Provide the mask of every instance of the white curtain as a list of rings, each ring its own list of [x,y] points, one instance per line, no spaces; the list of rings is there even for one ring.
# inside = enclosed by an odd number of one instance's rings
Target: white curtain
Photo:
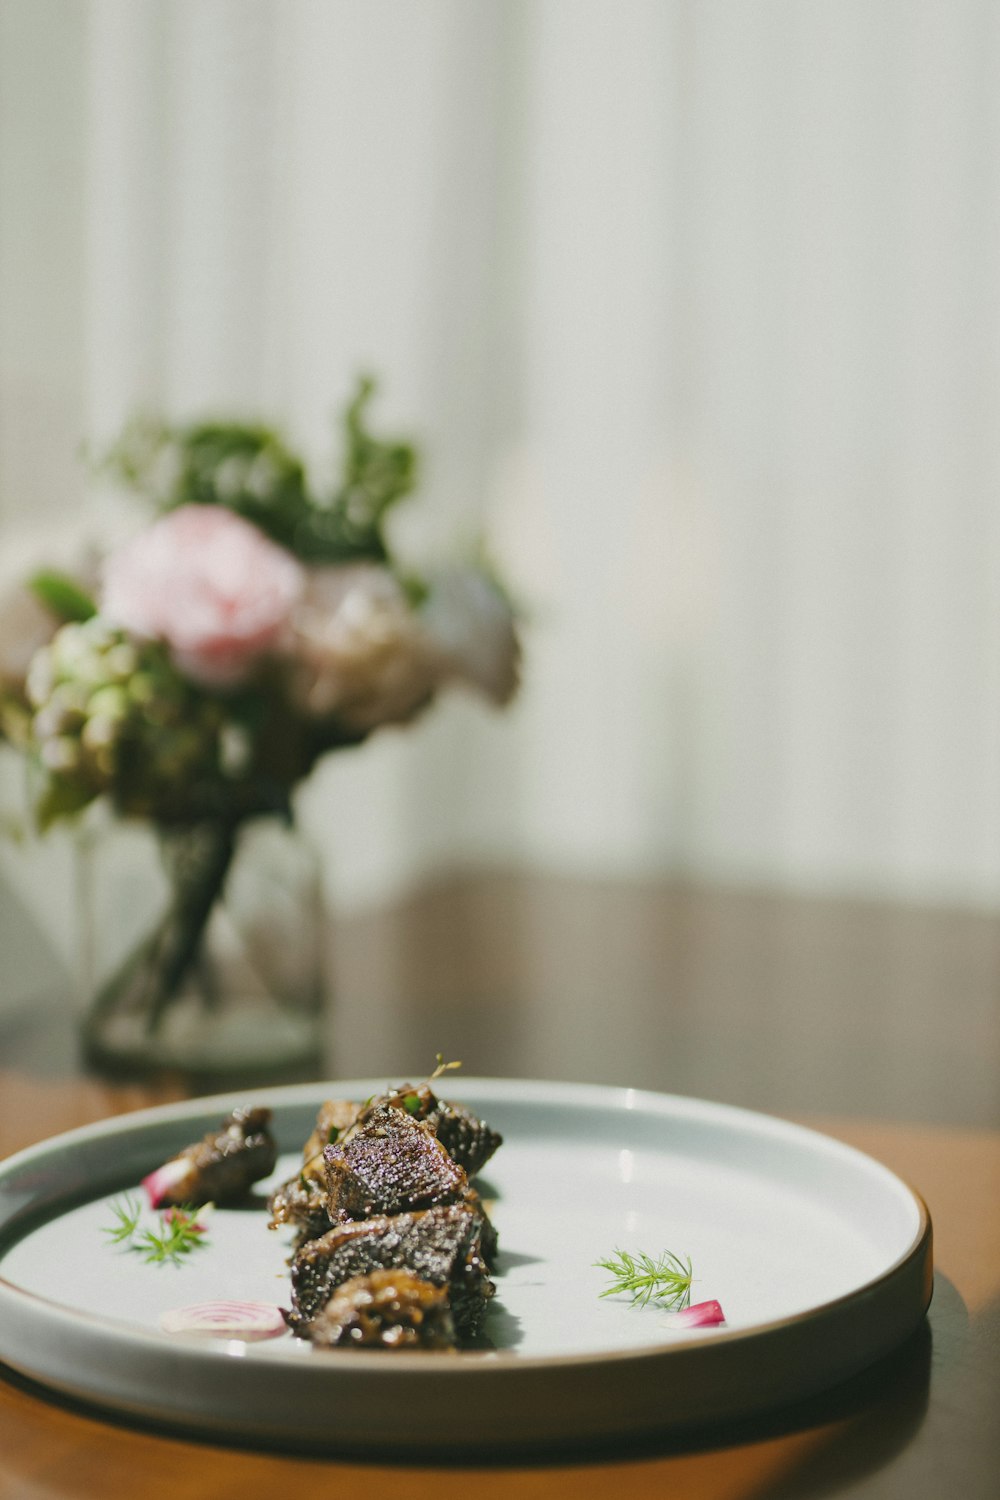
[[[6,532],[60,530],[85,501],[79,442],[107,439],[138,406],[180,415],[251,412],[283,427],[319,468],[333,460],[333,414],[362,368],[380,376],[379,422],[416,435],[426,454],[423,490],[400,518],[399,543],[418,557],[448,549],[480,526],[531,609],[524,694],[509,714],[453,700],[419,726],[328,762],[304,791],[304,810],[329,853],[332,890],[345,903],[370,900],[448,862],[482,860],[624,876],[659,872],[941,899],[994,901],[1000,893],[1000,8],[987,0],[249,0],[0,0],[0,513]]]

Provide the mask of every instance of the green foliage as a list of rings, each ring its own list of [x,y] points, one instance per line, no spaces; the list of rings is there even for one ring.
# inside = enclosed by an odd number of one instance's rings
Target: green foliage
[[[122,1202],[117,1200],[110,1205],[115,1222],[104,1230],[113,1243],[122,1243],[130,1241],[137,1229],[141,1215],[141,1205],[128,1194]]]
[[[103,794],[123,816],[153,819],[161,827],[219,820],[231,825],[244,816],[272,812],[287,816],[290,791],[329,743],[313,725],[280,711],[280,694],[260,682],[241,692],[218,694],[197,686],[177,670],[164,643],[132,640],[99,617],[62,626],[32,660],[21,724],[14,724],[15,703],[5,705],[4,729],[15,730],[33,762],[34,822],[42,833],[59,820],[74,816]]]
[[[81,622],[90,618],[96,613],[96,604],[87,592],[73,579],[67,575],[51,570],[42,570],[35,573],[28,581],[28,586],[43,605],[62,622]]]
[[[311,492],[304,464],[278,433],[267,427],[230,420],[174,426],[142,417],[131,423],[104,462],[108,472],[165,511],[186,504],[214,504],[229,507],[307,563],[340,563],[358,560],[387,560],[383,525],[389,509],[415,486],[416,452],[408,443],[376,437],[367,426],[367,409],[375,390],[374,381],[364,378],[344,414],[340,482],[331,495],[317,496]]]
[[[142,1253],[147,1263],[172,1264],[179,1265],[183,1258],[206,1243],[204,1227],[199,1221],[199,1215],[204,1209],[186,1208],[177,1208],[160,1215],[158,1230],[147,1229],[140,1234],[131,1247]]]
[[[684,1261],[670,1252],[663,1252],[657,1260],[644,1253],[634,1255],[618,1249],[613,1256],[595,1263],[597,1267],[608,1271],[613,1278],[612,1284],[598,1295],[605,1297],[624,1294],[630,1295],[633,1305],[646,1306],[651,1300],[664,1309],[684,1308],[689,1302],[693,1273],[690,1258]]]
[[[93,801],[96,793],[87,782],[70,774],[45,774],[42,786],[36,801],[34,811],[36,825],[40,833],[45,833],[57,822],[64,818],[69,818],[80,812]]]
[[[358,391],[345,416],[346,446],[342,487],[335,498],[333,508],[343,519],[345,533],[360,538],[370,531],[379,532],[386,513],[394,504],[414,487],[416,480],[416,454],[410,445],[399,441],[386,442],[372,436],[365,424],[365,413],[375,389],[374,382],[367,377],[360,382]]]
[[[141,1207],[130,1195],[122,1201],[115,1201],[110,1206],[115,1222],[103,1230],[111,1242],[138,1254],[148,1263],[179,1265],[185,1257],[206,1243],[204,1226],[199,1217],[206,1209],[186,1207],[169,1209],[157,1216],[156,1228],[140,1229]]]

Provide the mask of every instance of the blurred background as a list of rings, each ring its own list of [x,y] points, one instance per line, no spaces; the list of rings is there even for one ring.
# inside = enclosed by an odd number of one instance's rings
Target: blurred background
[[[0,519],[5,570],[86,528],[128,524],[87,478],[81,447],[109,441],[138,407],[181,418],[213,413],[255,415],[284,429],[320,470],[332,461],[335,416],[361,370],[379,376],[378,423],[413,436],[424,455],[420,501],[398,513],[398,546],[418,560],[482,530],[528,612],[523,692],[502,716],[456,697],[413,731],[387,731],[358,753],[328,757],[303,792],[303,810],[322,845],[331,908],[359,917],[475,870],[488,884],[464,887],[462,932],[509,952],[542,922],[562,923],[569,963],[535,966],[528,991],[578,983],[579,937],[603,928],[614,954],[580,1019],[593,1027],[610,983],[620,984],[618,1025],[638,1050],[659,992],[628,991],[629,957],[664,929],[656,906],[614,919],[621,892],[669,891],[683,933],[684,890],[709,889],[736,918],[723,949],[706,937],[698,960],[770,995],[777,963],[792,1015],[797,986],[822,980],[823,942],[782,949],[775,897],[844,904],[846,950],[884,933],[850,1014],[863,1015],[888,974],[898,1002],[915,995],[924,1030],[968,995],[971,1040],[995,1011],[1000,850],[1000,88],[1000,12],[990,0],[391,0],[0,0]],[[7,935],[28,973],[44,963],[35,931],[63,945],[69,866],[56,838],[42,848],[2,848]],[[903,1033],[888,1022],[869,1061],[872,1087]],[[952,955],[944,971],[920,955],[929,927],[954,917],[934,951]],[[803,1092],[813,1087],[831,1037],[813,1030]],[[559,1064],[568,1075],[596,1069],[563,1033]],[[976,1118],[1000,1110],[988,1072],[972,1090]],[[721,1090],[694,1067],[683,1082]]]

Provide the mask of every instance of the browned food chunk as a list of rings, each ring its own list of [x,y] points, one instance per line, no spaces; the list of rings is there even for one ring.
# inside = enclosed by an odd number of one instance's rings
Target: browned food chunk
[[[437,1096],[427,1084],[404,1085],[375,1102],[387,1104],[426,1124],[442,1143],[448,1153],[466,1172],[470,1178],[477,1174],[502,1143],[502,1136],[462,1104],[444,1101]]]
[[[320,1108],[314,1129],[304,1147],[302,1169],[274,1192],[270,1200],[271,1228],[289,1224],[296,1229],[296,1247],[327,1232],[336,1223],[384,1213],[402,1212],[448,1201],[466,1201],[483,1217],[482,1250],[490,1265],[496,1254],[496,1234],[469,1179],[502,1143],[502,1137],[464,1106],[440,1100],[426,1084],[402,1086],[360,1104],[345,1100],[327,1100]],[[444,1155],[410,1126],[416,1121],[443,1146]],[[392,1158],[399,1145],[404,1153],[394,1164]],[[333,1186],[328,1186],[328,1170],[333,1170]],[[326,1146],[336,1146],[335,1152],[324,1154]]]
[[[361,1120],[339,1140],[324,1148],[328,1210],[333,1221],[364,1219],[376,1214],[393,1214],[456,1201],[468,1191],[467,1173],[455,1162],[428,1126],[406,1112],[382,1102],[366,1110]]]
[[[447,1293],[457,1340],[470,1338],[478,1332],[495,1287],[489,1278],[482,1248],[483,1215],[463,1203],[437,1206],[417,1212],[381,1216],[336,1226],[318,1239],[308,1242],[296,1254],[292,1267],[292,1308],[286,1318],[293,1331],[308,1338],[308,1326],[342,1284],[380,1269],[405,1270]]]
[[[498,1236],[495,1227],[490,1219],[480,1194],[474,1187],[470,1186],[460,1201],[480,1217],[480,1250],[487,1269],[495,1269],[498,1250]]]
[[[295,1226],[297,1245],[324,1233],[333,1225],[327,1207],[325,1184],[302,1172],[279,1186],[269,1198],[271,1217],[268,1228],[275,1229],[283,1225]]]
[[[303,1148],[303,1163],[298,1173],[275,1190],[269,1201],[272,1229],[284,1224],[293,1225],[297,1231],[297,1244],[318,1236],[333,1226],[328,1210],[323,1148],[340,1137],[356,1120],[362,1107],[353,1101],[341,1100],[327,1100],[321,1105],[314,1128]]]
[[[303,1148],[304,1170],[307,1174],[312,1171],[317,1178],[322,1179],[322,1151],[325,1146],[334,1142],[356,1122],[364,1106],[350,1100],[327,1100],[320,1107],[314,1128]]]
[[[144,1180],[154,1206],[234,1202],[245,1196],[252,1185],[273,1171],[277,1156],[276,1143],[269,1129],[271,1110],[264,1108],[240,1108],[235,1110],[201,1140],[186,1147]]]
[[[464,1168],[470,1178],[478,1174],[502,1143],[502,1136],[462,1104],[438,1101],[438,1117],[435,1127],[437,1136],[454,1160]]]
[[[339,1286],[305,1329],[306,1336],[315,1344],[322,1347],[345,1346],[392,1349],[450,1349],[455,1347],[455,1331],[446,1288],[422,1279],[403,1269],[375,1269],[370,1274],[353,1277]]]

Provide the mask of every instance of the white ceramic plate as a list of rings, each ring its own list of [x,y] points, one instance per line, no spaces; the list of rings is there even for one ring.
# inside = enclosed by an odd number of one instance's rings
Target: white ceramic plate
[[[248,1097],[201,1099],[116,1118],[54,1138],[0,1163],[0,1360],[50,1387],[147,1420],[277,1444],[368,1453],[491,1450],[623,1436],[748,1416],[832,1385],[889,1352],[921,1321],[931,1296],[930,1217],[918,1196],[878,1162],[826,1137],[761,1114],[689,1099],[594,1086],[458,1078],[441,1092],[474,1108],[504,1135],[504,1144],[482,1174],[502,1251],[486,1328],[494,1348],[451,1354],[318,1350],[288,1335],[258,1343],[163,1334],[158,1320],[165,1309],[220,1297],[289,1305],[286,1239],[267,1228],[266,1209],[216,1210],[208,1244],[179,1265],[151,1265],[109,1242],[110,1203],[181,1147],[213,1127],[237,1103],[269,1104],[282,1155],[273,1182],[292,1175],[321,1100],[330,1097],[366,1098],[387,1081],[360,1080],[257,1091]],[[728,1319],[724,1326],[681,1331],[663,1311],[600,1295],[608,1279],[593,1263],[619,1249],[691,1256],[696,1278],[693,1300],[718,1299]]]

